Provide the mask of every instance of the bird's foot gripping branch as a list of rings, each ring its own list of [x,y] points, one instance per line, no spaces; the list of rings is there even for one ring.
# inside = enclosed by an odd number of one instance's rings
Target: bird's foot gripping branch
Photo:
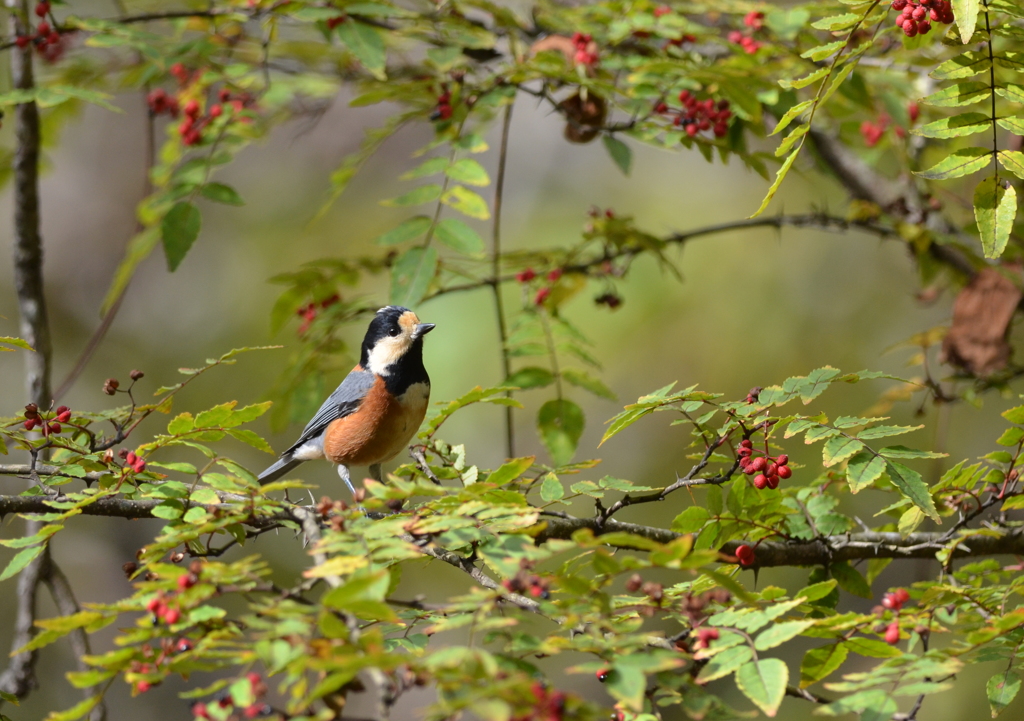
[[[384,483],[367,479],[357,495],[364,509],[327,497],[308,507],[277,499],[282,490],[307,487],[296,479],[260,485],[253,474],[222,454],[227,436],[270,451],[262,438],[242,427],[268,408],[227,403],[195,415],[181,413],[125,459],[112,452],[95,427],[112,419],[118,436],[140,432],[124,419],[170,409],[169,388],[160,403],[53,421],[39,408],[31,412],[63,427],[38,438],[25,429],[32,413],[3,420],[1,435],[9,447],[54,448],[52,461],[1,468],[39,481],[22,495],[0,497],[0,514],[20,514],[44,523],[36,535],[2,542],[16,552],[0,577],[8,582],[80,515],[162,519],[165,525],[125,568],[124,599],[37,622],[38,632],[22,650],[37,650],[66,636],[118,624],[117,644],[85,657],[86,668],[67,675],[72,685],[93,690],[81,704],[50,718],[68,721],[87,715],[113,683],[126,683],[139,695],[177,675],[189,681],[183,702],[195,718],[339,719],[351,693],[372,692],[380,719],[413,687],[430,686],[437,692],[426,717],[439,720],[466,711],[487,719],[604,719],[653,719],[673,705],[695,718],[726,718],[734,712],[720,698],[721,680],[731,679],[754,707],[773,717],[784,701],[815,704],[826,716],[857,712],[876,719],[919,710],[929,695],[942,693],[965,663],[1002,658],[1005,665],[987,686],[993,713],[1008,705],[1019,687],[1017,651],[1024,636],[1024,611],[1012,601],[1020,583],[1019,565],[1001,565],[996,556],[1024,552],[1024,539],[1010,511],[1024,505],[1016,468],[1024,439],[1024,406],[1004,413],[1010,426],[984,461],[953,465],[931,484],[913,467],[943,455],[892,442],[919,429],[878,417],[828,416],[823,393],[831,388],[890,376],[823,368],[733,401],[691,388],[645,395],[609,422],[608,441],[651,413],[666,412],[689,428],[690,470],[669,484],[642,485],[600,474],[597,459],[553,467],[524,456],[490,471],[472,464],[473,451],[441,441],[438,433],[450,415],[476,403],[508,403],[501,388],[479,389],[433,409],[410,456]],[[281,583],[249,542],[277,528],[305,536],[311,561],[300,577]],[[406,598],[399,583],[403,569],[427,562],[465,574],[466,583],[450,595]],[[890,561],[934,557],[945,570],[939,578],[886,592],[874,582]],[[552,668],[595,675],[609,695],[604,706],[550,684]],[[849,494],[869,492],[883,523],[872,529],[844,512]],[[656,500],[674,509],[666,528],[618,518]],[[764,581],[773,566],[806,567],[806,580],[786,589]],[[781,647],[799,637],[813,641],[798,668],[779,658]],[[844,593],[880,600],[870,613],[855,612]],[[170,448],[189,451],[199,462],[163,461]],[[934,632],[952,639],[939,649],[928,644]],[[864,658],[853,674],[843,665],[851,655]],[[285,533],[277,542],[302,546]]]

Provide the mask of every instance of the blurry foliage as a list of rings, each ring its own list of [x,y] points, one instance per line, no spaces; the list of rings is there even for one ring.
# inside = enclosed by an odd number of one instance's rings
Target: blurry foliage
[[[465,712],[496,721],[608,718],[607,708],[551,687],[537,659],[561,656],[574,672],[597,673],[615,702],[614,719],[651,721],[675,707],[691,719],[739,718],[710,683],[728,677],[758,711],[775,717],[786,694],[817,704],[819,713],[889,720],[905,696],[913,719],[925,697],[947,690],[964,664],[998,660],[1006,665],[986,686],[993,716],[1019,692],[1024,622],[1019,569],[982,556],[1023,551],[1013,510],[1024,506],[1017,468],[1024,443],[1024,405],[1004,413],[1010,425],[983,461],[957,463],[930,487],[914,464],[943,455],[889,440],[916,431],[876,414],[831,417],[817,405],[831,384],[889,379],[880,408],[913,395],[949,403],[1006,383],[1017,374],[1003,348],[1008,320],[984,335],[1000,361],[961,370],[970,383],[947,388],[928,371],[910,381],[825,367],[731,401],[696,388],[655,390],[612,419],[601,443],[613,442],[649,413],[667,412],[690,432],[691,472],[660,490],[595,472],[598,460],[574,461],[586,420],[572,393],[612,398],[584,331],[562,312],[568,300],[587,291],[612,311],[623,302],[619,287],[636,258],[650,257],[678,277],[664,250],[683,236],[656,237],[628,217],[594,208],[577,243],[508,253],[498,246],[502,177],[492,178],[481,159],[496,154],[503,174],[508,124],[496,149],[484,139],[524,95],[563,116],[567,142],[601,141],[611,172],[632,172],[631,143],[698,150],[710,162],[738,161],[770,180],[762,213],[810,139],[831,138],[866,177],[912,189],[885,203],[859,196],[841,221],[900,238],[919,261],[923,280],[959,284],[988,258],[1006,258],[1008,275],[1019,275],[1015,177],[1024,177],[1019,132],[1022,13],[1012,2],[967,0],[891,3],[850,0],[781,7],[743,2],[534,4],[528,16],[485,0],[421,4],[221,1],[108,19],[78,17],[62,2],[29,15],[7,8],[17,31],[1,45],[45,60],[37,87],[0,93],[0,107],[37,102],[49,145],[83,102],[114,110],[112,91],[146,91],[153,121],[169,117],[149,175],[153,191],[137,208],[140,227],[111,283],[104,310],[115,307],[140,262],[160,246],[173,272],[203,235],[198,198],[243,207],[246,199],[214,177],[242,151],[290,118],[319,114],[343,86],[354,90],[353,107],[388,103],[393,114],[331,175],[325,209],[388,138],[408,123],[430,123],[434,136],[396,176],[401,183],[385,206],[408,209],[408,217],[379,237],[375,257],[320,259],[274,277],[283,288],[270,318],[275,334],[296,323],[300,347],[273,393],[275,426],[306,419],[327,392],[324,377],[354,360],[338,329],[366,318],[376,306],[358,292],[367,275],[388,274],[391,302],[414,306],[443,294],[492,287],[508,376],[501,385],[437,404],[410,455],[385,484],[367,480],[356,505],[328,499],[309,507],[286,500],[299,479],[259,487],[253,474],[230,459],[229,438],[271,453],[269,443],[244,426],[271,407],[230,403],[170,418],[165,432],[138,440],[141,420],[170,410],[179,385],[159,390],[155,404],[138,405],[128,387],[129,405],[95,413],[37,407],[0,421],[0,452],[27,451],[29,490],[0,501],[44,524],[35,535],[1,542],[17,551],[0,580],[19,573],[78,514],[162,518],[168,523],[127,569],[136,591],[119,602],[44,621],[28,649],[118,623],[117,648],[94,654],[69,680],[92,695],[50,721],[72,721],[89,714],[114,681],[142,693],[172,674],[207,684],[189,690],[195,718],[343,719],[348,695],[372,686],[380,717],[412,686],[430,686],[437,693],[426,718],[447,719]],[[495,470],[473,465],[472,450],[440,437],[445,419],[474,402],[518,407],[517,390],[551,388],[536,425],[550,458],[512,457]],[[290,586],[276,585],[260,556],[234,553],[255,537],[283,527],[306,535],[314,563]],[[437,604],[394,596],[403,566],[426,558],[469,573],[480,587]],[[935,557],[943,575],[888,594],[873,613],[837,612],[840,591],[868,598],[885,563],[900,557]],[[658,501],[685,487],[698,499],[665,529],[616,522],[612,515],[629,505]],[[738,580],[742,567],[812,566],[806,588],[750,590]],[[875,529],[842,512],[844,496],[870,489],[886,495]],[[791,467],[784,447],[799,437],[822,446],[822,468]],[[796,638],[817,639],[794,674],[774,650]],[[467,643],[430,644],[432,634],[468,629]],[[869,670],[841,673],[850,653],[877,660]],[[958,330],[957,358],[971,357],[971,333]],[[643,578],[656,568],[675,574],[670,586]],[[943,211],[940,191],[974,212]],[[514,309],[501,304],[507,285],[522,291]],[[170,447],[192,453],[193,460],[161,461]],[[943,336],[930,330],[914,343],[926,350]],[[973,189],[958,179],[992,168]],[[236,350],[187,375],[230,362]],[[0,148],[5,182],[13,155]],[[984,133],[983,148],[958,139]],[[957,569],[954,557],[978,556]],[[917,534],[929,522],[945,530]],[[806,690],[824,681],[824,697]]]

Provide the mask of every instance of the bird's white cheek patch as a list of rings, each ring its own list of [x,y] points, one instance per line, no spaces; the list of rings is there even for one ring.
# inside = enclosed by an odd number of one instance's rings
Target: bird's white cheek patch
[[[323,458],[323,437],[310,440],[295,450],[292,455],[292,459],[304,461],[313,460]]]
[[[397,362],[403,357],[411,344],[411,338],[403,335],[381,339],[369,353],[368,364],[368,370],[377,375],[388,375],[388,367]]]

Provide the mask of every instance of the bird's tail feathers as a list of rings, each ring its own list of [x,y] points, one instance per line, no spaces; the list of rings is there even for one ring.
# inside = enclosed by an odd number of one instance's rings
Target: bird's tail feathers
[[[293,459],[290,455],[286,454],[265,470],[259,475],[258,480],[261,484],[269,483],[278,479],[302,463],[303,461]]]

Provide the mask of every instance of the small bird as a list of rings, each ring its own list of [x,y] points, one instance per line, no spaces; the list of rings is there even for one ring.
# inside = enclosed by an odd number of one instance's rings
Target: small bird
[[[272,465],[260,474],[259,481],[264,484],[278,479],[306,460],[326,458],[337,465],[339,475],[354,495],[349,469],[351,465],[369,466],[371,477],[382,481],[381,464],[393,458],[406,447],[424,418],[429,398],[430,381],[422,359],[423,337],[436,326],[421,322],[413,311],[400,306],[387,306],[377,311],[362,342],[360,362],[328,398],[305,428],[298,440]]]

